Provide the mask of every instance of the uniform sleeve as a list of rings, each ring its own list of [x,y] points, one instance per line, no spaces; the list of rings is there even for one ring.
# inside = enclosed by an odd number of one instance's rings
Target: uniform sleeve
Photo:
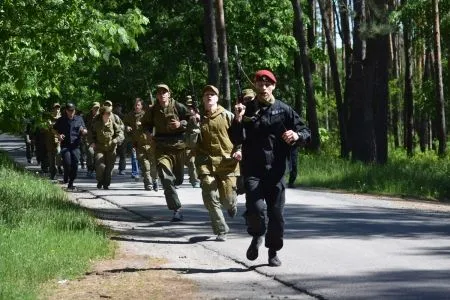
[[[299,138],[295,144],[296,145],[304,145],[310,142],[311,137],[311,133],[309,128],[307,127],[305,122],[300,117],[291,107],[290,110],[290,117],[292,124],[292,130],[298,134]]]
[[[123,125],[122,126],[116,123],[113,124],[114,128],[114,139],[116,140],[116,144],[119,144],[123,142],[124,140],[124,133],[122,129]]]
[[[91,123],[91,127],[88,131],[88,138],[87,136],[88,142],[89,144],[96,143],[97,141],[97,136],[95,128],[96,126],[96,118],[94,118]]]
[[[186,129],[189,119],[191,115],[187,107],[183,104],[176,101],[175,100],[175,105],[177,112],[179,120],[180,120],[181,126],[184,129]]]
[[[143,127],[146,132],[152,133],[154,124],[153,121],[153,111],[154,107],[150,107],[145,113],[141,121]]]

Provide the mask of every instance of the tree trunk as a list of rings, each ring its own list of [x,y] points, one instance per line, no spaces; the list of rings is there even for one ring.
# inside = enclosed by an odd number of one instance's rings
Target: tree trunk
[[[222,97],[223,103],[226,103],[228,110],[231,110],[230,82],[229,68],[227,46],[226,27],[224,10],[223,5],[223,0],[216,0],[216,13],[217,11],[216,19],[218,39],[219,51],[220,62],[221,72],[221,81],[220,90]]]
[[[218,47],[216,27],[214,6],[215,0],[203,0],[204,6],[204,21],[205,43],[206,55],[208,67],[208,83],[217,87],[219,86],[219,64]]]
[[[374,67],[374,81],[368,82],[373,88],[373,98],[372,103],[374,111],[374,122],[376,153],[376,163],[383,164],[387,163],[388,157],[388,120],[389,86],[389,34],[381,33],[374,37],[374,39],[369,39],[368,44],[367,51],[373,57]],[[388,24],[387,14],[388,0],[375,0],[373,4],[376,7],[371,7],[371,20],[376,24]]]
[[[405,147],[407,151],[408,156],[414,156],[413,147],[413,130],[414,126],[413,117],[414,106],[413,101],[412,69],[412,63],[411,58],[412,50],[410,38],[410,21],[406,20],[403,25],[404,54],[405,58],[405,67],[404,106],[405,122],[404,120],[405,128]],[[406,0],[402,0],[402,5],[406,4]]]
[[[396,91],[391,100],[392,106],[392,111],[391,115],[392,121],[392,131],[394,142],[394,147],[397,148],[400,146],[399,123],[400,117],[399,107],[400,99],[399,100],[400,95],[398,91]],[[391,34],[392,42],[392,76],[395,82],[399,83],[400,81],[399,63],[398,48],[399,48],[398,41],[398,37],[396,33]]]
[[[325,33],[328,55],[330,63],[331,72],[331,76],[333,80],[334,92],[335,92],[336,104],[338,116],[340,134],[341,148],[341,157],[348,158],[348,146],[347,139],[346,121],[344,117],[342,99],[342,94],[336,55],[334,41],[332,36],[331,36],[329,15],[331,14],[331,4],[329,0],[318,0],[321,13],[322,17],[322,25]]]
[[[364,71],[363,67],[364,51],[365,47],[360,35],[360,31],[361,25],[364,19],[365,5],[365,0],[353,0],[353,6],[355,15],[353,25],[353,56],[351,78],[351,113],[350,118],[351,122],[348,128],[351,132],[352,160],[357,160],[368,163],[375,162],[375,157],[374,153],[369,153],[367,149],[376,149],[373,145],[374,141],[373,122],[373,110],[366,106],[371,104],[366,102],[366,98],[364,82]]]
[[[316,0],[308,0],[307,13],[308,17],[310,21],[307,27],[307,39],[309,51],[315,47],[316,37],[315,38],[316,32],[315,3]],[[309,58],[310,64],[310,72],[313,73],[316,71],[316,65],[312,58]]]
[[[297,42],[300,52],[302,64],[303,73],[303,77],[305,85],[306,94],[307,100],[307,119],[309,126],[311,130],[311,142],[308,148],[314,151],[318,151],[320,148],[320,141],[319,130],[316,107],[316,102],[314,92],[314,88],[312,76],[310,69],[308,54],[308,50],[304,33],[304,28],[302,12],[300,5],[298,0],[291,0],[293,6],[294,14],[294,19],[296,24],[294,32],[295,38]]]
[[[349,137],[348,129],[349,117],[348,113],[350,104],[351,79],[353,52],[351,43],[351,39],[349,17],[349,8],[347,0],[339,0],[340,24],[341,24],[342,38],[344,49],[343,53],[345,53],[345,85],[343,103],[342,112],[344,120],[345,120],[347,137],[347,152],[344,157],[348,157],[351,149],[351,140]]]
[[[436,100],[437,124],[438,128],[437,134],[439,142],[438,153],[441,156],[445,155],[446,151],[446,134],[445,111],[445,104],[443,82],[442,66],[441,55],[440,32],[439,9],[439,0],[432,0],[433,7],[434,27],[434,52],[435,70],[436,74],[435,78]]]
[[[294,108],[299,115],[303,117],[303,90],[301,82],[302,69],[301,68],[301,59],[300,54],[298,50],[296,50],[294,56],[294,62],[295,86],[295,103]]]

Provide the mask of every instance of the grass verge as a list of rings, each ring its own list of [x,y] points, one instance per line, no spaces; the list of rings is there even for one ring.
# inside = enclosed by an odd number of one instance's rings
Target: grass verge
[[[81,275],[88,269],[91,260],[112,255],[114,246],[109,242],[106,230],[96,223],[95,219],[84,210],[69,201],[66,194],[58,187],[47,181],[18,168],[4,153],[0,153],[0,299],[34,299],[38,297],[38,289],[41,284],[51,279],[69,279]]]
[[[408,158],[403,152],[390,152],[389,162],[385,165],[368,165],[341,159],[334,155],[322,153],[318,155],[300,153],[299,158],[299,176],[297,181],[301,186],[330,188],[331,189],[340,189],[352,192],[377,194],[394,196],[409,197],[430,200],[438,200],[444,202],[450,202],[450,158],[440,158],[430,153],[425,154],[419,153],[413,158]]]

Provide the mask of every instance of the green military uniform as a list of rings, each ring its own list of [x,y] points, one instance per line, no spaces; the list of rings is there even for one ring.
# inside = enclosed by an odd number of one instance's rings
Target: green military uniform
[[[202,118],[200,128],[200,133],[196,150],[196,158],[195,162],[202,189],[202,195],[205,206],[208,210],[212,224],[213,230],[216,235],[221,235],[226,234],[229,230],[224,218],[222,211],[222,207],[228,210],[230,215],[234,215],[236,211],[237,196],[236,193],[236,178],[239,174],[239,166],[238,161],[231,156],[238,148],[234,146],[229,137],[228,132],[233,119],[233,114],[222,107],[218,105],[217,109],[209,115]]]
[[[45,138],[45,147],[47,152],[50,177],[53,181],[56,175],[57,169],[61,169],[61,160],[60,153],[61,149],[60,144],[58,137],[58,133],[53,129],[53,125],[55,124],[57,119],[61,117],[59,110],[56,114],[52,113],[48,118],[46,122],[46,127],[43,128],[43,134]],[[55,103],[54,106],[59,105]]]
[[[144,186],[146,189],[150,189],[150,183],[156,183],[157,178],[157,174],[155,154],[154,150],[155,146],[153,142],[149,138],[146,131],[142,125],[142,122],[145,115],[145,110],[138,113],[132,111],[126,115],[123,121],[125,126],[128,126],[132,128],[130,135],[131,135],[131,140],[133,145],[136,149],[137,153],[137,157],[141,167],[144,179]],[[158,185],[154,184],[154,188]]]
[[[198,183],[198,178],[195,165],[195,150],[190,148],[188,144],[186,148],[185,159],[185,164],[188,170],[189,181],[193,187],[197,187]],[[186,98],[186,103],[187,107],[191,110],[191,114],[195,114],[192,97],[188,95]],[[192,122],[194,126],[196,125],[197,121],[193,118]],[[187,130],[189,131],[189,127]]]
[[[163,187],[167,205],[170,210],[177,211],[181,206],[175,186],[183,183],[185,151],[184,134],[187,124],[187,120],[190,115],[186,106],[170,98],[170,101],[167,107],[162,107],[157,100],[153,107],[149,109],[144,118],[144,126],[150,134],[154,129],[155,153],[158,174]],[[175,130],[168,127],[172,119],[180,121],[181,126]]]
[[[95,169],[94,158],[94,149],[90,147],[89,146],[89,142],[87,138],[87,136],[83,137],[83,142],[81,146],[85,148],[86,158],[86,165],[88,174],[90,177]],[[92,128],[92,124],[94,120],[98,115],[98,110],[94,115],[93,110],[96,107],[100,107],[100,105],[98,102],[94,102],[93,106],[91,110],[88,114],[84,116],[84,121],[88,132],[90,132]]]
[[[119,143],[123,142],[124,138],[122,127],[115,122],[112,112],[107,123],[103,123],[102,115],[105,111],[110,113],[111,109],[107,107],[102,107],[98,116],[93,121],[89,135],[90,144],[95,143],[95,164],[96,178],[98,183],[96,187],[101,188],[102,186],[107,190],[110,184],[112,172],[116,158],[116,148]]]

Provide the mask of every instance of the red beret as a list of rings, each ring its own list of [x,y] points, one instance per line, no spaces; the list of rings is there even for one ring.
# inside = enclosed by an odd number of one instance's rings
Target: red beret
[[[255,81],[260,80],[266,81],[268,80],[272,82],[272,83],[276,83],[277,82],[275,77],[273,73],[271,71],[267,70],[260,70],[255,73],[255,77],[254,79]]]

